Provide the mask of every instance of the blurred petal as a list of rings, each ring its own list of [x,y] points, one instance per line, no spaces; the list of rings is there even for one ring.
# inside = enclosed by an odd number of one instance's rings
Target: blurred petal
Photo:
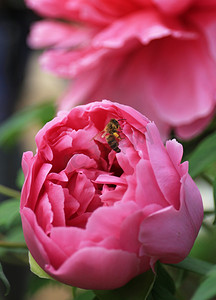
[[[173,19],[168,22],[155,10],[151,9],[147,9],[145,10],[130,14],[123,18],[119,19],[103,30],[93,38],[92,45],[95,47],[103,47],[118,48],[123,47],[125,43],[129,40],[136,38],[143,44],[148,44],[152,40],[162,38],[169,36],[187,38],[193,38],[197,35],[192,32],[186,31],[177,20]]]
[[[181,138],[187,140],[192,138],[196,136],[206,128],[206,127],[210,122],[214,116],[215,114],[215,109],[213,109],[213,110],[207,117],[201,118],[198,119],[191,123],[176,127],[176,134]]]
[[[164,1],[158,0],[152,0],[153,3],[163,12],[167,14],[173,14],[173,15],[182,13],[184,11],[195,1],[193,0],[180,0],[182,1],[174,0],[162,0]]]
[[[157,108],[160,118],[174,126],[179,126],[179,124],[186,124],[192,122],[198,118],[205,117],[213,110],[215,103],[215,92],[216,80],[215,65],[208,55],[205,55],[208,51],[202,42],[197,40],[186,41],[168,38],[158,41],[154,41],[149,48],[151,55],[153,58],[160,47],[160,60],[151,61],[151,70],[149,67],[149,76],[148,85],[149,91]]]
[[[72,26],[68,24],[61,22],[53,21],[49,21],[43,20],[45,21],[40,21],[33,24],[28,41],[31,47],[38,48],[42,48],[46,47],[51,46],[55,47],[59,49],[68,48],[79,47],[87,44],[95,33],[95,30],[81,26],[76,25]],[[51,31],[54,34],[50,34]]]
[[[210,7],[211,7],[215,6],[215,9],[210,9],[207,14],[205,10],[203,10],[195,11],[191,13],[189,17],[190,19],[200,31],[202,33],[208,44],[209,50],[211,54],[215,61],[216,61],[216,41],[215,36],[216,26],[216,4],[214,0],[213,2]]]

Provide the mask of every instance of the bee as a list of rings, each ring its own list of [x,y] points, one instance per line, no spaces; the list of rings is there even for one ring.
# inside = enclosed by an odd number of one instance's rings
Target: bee
[[[120,124],[119,124],[118,120],[114,119],[110,119],[109,123],[106,125],[103,131],[104,131],[104,135],[103,133],[102,137],[105,137],[106,140],[111,149],[118,153],[121,152],[120,148],[117,146],[119,145],[118,140],[122,139],[121,138],[119,134],[119,130],[121,130]]]
[[[111,149],[112,149],[117,153],[121,152],[121,149],[117,146],[119,146],[118,140],[122,139],[121,138],[119,134],[121,129],[122,129],[117,119],[112,118],[109,122],[101,132],[103,132],[102,137],[103,138],[105,138],[107,142]]]

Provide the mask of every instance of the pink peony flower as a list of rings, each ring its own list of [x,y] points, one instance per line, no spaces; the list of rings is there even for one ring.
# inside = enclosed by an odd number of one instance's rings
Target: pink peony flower
[[[25,176],[25,181],[22,191],[20,211],[25,239],[30,252],[40,267],[57,280],[70,285],[88,289],[112,289],[122,286],[135,276],[153,267],[157,260],[166,263],[178,263],[186,257],[191,249],[201,226],[203,215],[202,201],[198,189],[188,173],[188,162],[180,163],[182,155],[182,146],[175,140],[166,141],[166,149],[161,141],[157,127],[145,117],[130,107],[104,100],[73,108],[70,112],[60,112],[58,116],[42,128],[36,136],[37,152],[33,157],[32,151],[24,153],[22,165]],[[104,129],[111,119],[115,119],[114,123],[115,147],[109,141],[110,134],[104,133]]]
[[[59,106],[63,109],[70,109],[75,105],[105,98],[117,101],[132,106],[155,121],[163,137],[167,136],[171,129],[174,128],[178,136],[185,139],[190,138],[201,132],[210,121],[215,112],[216,72],[216,41],[215,37],[216,27],[216,1],[208,0],[171,0],[167,1],[149,0],[112,1],[98,0],[26,0],[28,6],[46,17],[64,19],[69,22],[63,22],[49,19],[37,23],[33,26],[29,41],[33,47],[50,47],[51,49],[42,55],[41,60],[43,67],[56,73],[60,76],[74,79]]]

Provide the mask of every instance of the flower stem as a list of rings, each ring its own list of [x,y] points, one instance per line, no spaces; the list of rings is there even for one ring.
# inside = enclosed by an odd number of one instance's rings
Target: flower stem
[[[2,194],[12,198],[19,199],[20,199],[21,194],[20,193],[19,191],[12,189],[0,184],[0,194]]]
[[[0,241],[0,247],[5,248],[9,248],[13,249],[14,248],[18,248],[27,249],[27,247],[25,243],[19,242],[12,242],[4,241]]]
[[[198,274],[203,275],[205,276],[211,269],[214,265],[208,262],[200,260],[200,259],[189,257],[188,257],[181,262],[177,264],[170,264],[170,266],[193,272]]]

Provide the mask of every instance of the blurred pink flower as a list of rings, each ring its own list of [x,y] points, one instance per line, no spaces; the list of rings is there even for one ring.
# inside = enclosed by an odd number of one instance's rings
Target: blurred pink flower
[[[32,151],[24,153],[22,165],[25,176],[25,181],[22,192],[20,209],[24,234],[27,245],[36,262],[49,274],[63,283],[89,289],[112,289],[122,286],[135,276],[154,266],[155,262],[159,260],[164,263],[178,263],[186,257],[191,249],[201,226],[203,215],[202,201],[198,189],[188,173],[188,162],[181,163],[183,148],[176,140],[169,140],[164,147],[155,124],[132,108],[108,101],[103,101],[76,107],[69,112],[60,112],[58,116],[42,128],[36,136],[37,152],[33,157]],[[112,118],[117,119],[121,127],[116,138],[120,152],[115,152],[109,145],[102,131]]]
[[[146,115],[151,119],[155,121],[163,137],[167,136],[171,129],[174,128],[178,136],[185,139],[193,137],[205,128],[213,116],[215,108],[216,74],[216,38],[216,1],[210,0],[127,0],[26,0],[28,6],[44,16],[55,20],[48,19],[40,22],[33,26],[29,41],[33,47],[50,47],[51,49],[41,56],[41,63],[45,68],[56,73],[60,76],[74,79],[65,96],[61,99],[60,108],[69,109],[78,104],[106,98],[130,105]],[[61,22],[56,18],[68,21]]]

